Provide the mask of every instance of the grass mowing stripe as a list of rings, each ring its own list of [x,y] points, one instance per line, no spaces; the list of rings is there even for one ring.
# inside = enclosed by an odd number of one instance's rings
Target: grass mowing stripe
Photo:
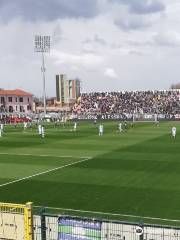
[[[42,157],[47,157],[62,158],[75,158],[82,159],[86,158],[91,159],[91,157],[87,156],[77,157],[79,156],[74,156],[70,155],[72,156],[65,155],[67,156],[59,155],[57,157],[57,155],[41,154],[40,155],[36,154],[32,154],[26,153],[22,154],[14,153],[6,153],[0,152],[0,155],[10,155],[14,156],[12,155],[17,156],[27,156]]]
[[[6,186],[14,183],[21,182],[21,181],[29,179],[37,176],[43,175],[47,173],[48,173],[61,169],[74,165],[80,163],[90,160],[92,158],[88,157],[90,158],[85,158],[82,160],[81,160],[71,163],[58,167],[48,170],[35,174],[25,177],[9,182],[5,183],[0,185],[0,187]]]

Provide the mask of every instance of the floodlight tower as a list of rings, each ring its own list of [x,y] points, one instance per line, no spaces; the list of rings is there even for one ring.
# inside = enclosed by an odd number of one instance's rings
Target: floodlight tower
[[[46,114],[46,93],[45,76],[45,66],[44,53],[46,52],[50,52],[50,36],[48,36],[36,35],[35,38],[35,44],[34,48],[35,52],[41,52],[42,54],[42,64],[41,68],[43,79],[43,94],[44,110],[44,114]]]

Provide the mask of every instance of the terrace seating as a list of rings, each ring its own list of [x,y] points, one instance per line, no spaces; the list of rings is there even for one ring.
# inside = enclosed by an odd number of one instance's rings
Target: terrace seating
[[[89,114],[116,113],[120,114],[127,113],[125,114],[140,113],[147,113],[170,114],[180,114],[180,91],[168,90],[170,91],[136,91],[106,92],[102,92],[84,93],[78,98],[76,103],[73,107],[73,113],[76,114],[84,114],[82,113]]]

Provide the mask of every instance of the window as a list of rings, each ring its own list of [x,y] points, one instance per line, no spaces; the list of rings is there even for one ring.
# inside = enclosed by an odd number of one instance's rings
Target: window
[[[28,104],[29,102],[29,97],[28,99]]]
[[[29,105],[27,105],[27,109],[28,111],[31,110],[31,106]]]
[[[8,102],[12,102],[12,97],[8,97]]]
[[[1,97],[1,103],[5,103],[5,98],[3,97]]]
[[[19,100],[19,102],[23,102],[23,97],[20,97]]]
[[[13,112],[13,106],[9,106],[9,112]]]
[[[24,110],[23,106],[20,106],[20,112],[23,112]]]
[[[17,96],[16,98],[16,103],[17,101]]]

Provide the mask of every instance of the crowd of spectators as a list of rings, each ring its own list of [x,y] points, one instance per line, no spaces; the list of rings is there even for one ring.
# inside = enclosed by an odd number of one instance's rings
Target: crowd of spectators
[[[78,98],[76,103],[73,107],[73,114],[96,114],[109,113],[107,114],[115,113],[124,114],[143,113],[172,114],[180,114],[180,91],[176,90],[171,90],[167,91],[132,91],[110,92],[102,92],[84,93]]]

